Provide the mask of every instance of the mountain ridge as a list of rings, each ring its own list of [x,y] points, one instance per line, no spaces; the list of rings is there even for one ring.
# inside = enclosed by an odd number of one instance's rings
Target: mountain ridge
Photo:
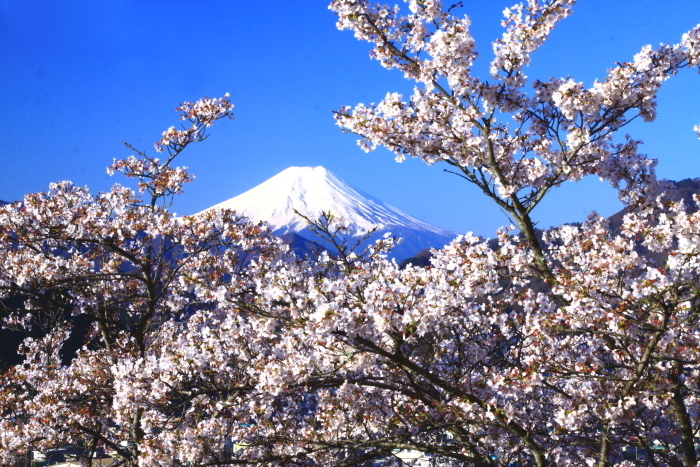
[[[675,185],[677,199],[684,201],[687,212],[692,213],[697,212],[698,208],[694,200],[694,195],[700,195],[700,177],[683,179],[678,181],[667,180]],[[432,255],[429,249],[425,249],[401,261],[400,265],[402,268],[410,265],[423,267],[430,266],[430,260]],[[622,227],[624,216],[630,211],[630,207],[624,207],[623,209],[607,217],[611,234],[616,237],[621,234]],[[653,252],[644,247],[639,241],[634,249],[640,254],[655,261],[660,265],[665,263],[667,256],[667,252]],[[539,229],[535,229],[540,240],[543,233],[549,230],[557,229],[565,225],[582,226],[581,222],[574,222],[553,226],[545,230]],[[491,249],[498,250],[498,241],[495,237],[487,240]]]

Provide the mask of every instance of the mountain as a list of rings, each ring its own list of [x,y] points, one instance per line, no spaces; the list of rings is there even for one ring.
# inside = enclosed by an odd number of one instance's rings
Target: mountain
[[[320,167],[290,167],[250,190],[240,195],[207,209],[225,208],[233,209],[254,221],[266,221],[276,234],[283,236],[293,233],[313,242],[317,238],[309,231],[306,221],[294,212],[294,209],[312,219],[317,219],[326,211],[343,220],[348,227],[347,235],[351,237],[361,236],[377,225],[378,229],[372,236],[370,242],[380,238],[387,232],[404,239],[402,243],[396,246],[392,256],[398,260],[408,257],[425,248],[441,247],[450,242],[457,234],[419,220],[350,185],[328,170]]]

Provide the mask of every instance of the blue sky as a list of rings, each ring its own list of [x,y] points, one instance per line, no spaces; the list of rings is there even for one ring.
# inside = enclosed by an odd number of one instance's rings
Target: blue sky
[[[443,172],[441,164],[430,167],[415,159],[397,165],[385,150],[364,154],[355,144],[356,137],[340,132],[330,114],[342,105],[377,102],[389,91],[409,93],[412,85],[368,58],[368,46],[355,40],[349,31],[337,31],[325,0],[251,2],[239,0],[188,2],[176,0],[0,0],[0,126],[6,134],[0,147],[0,200],[19,200],[25,193],[45,190],[51,181],[69,180],[99,192],[124,179],[106,176],[105,167],[114,159],[130,154],[121,144],[122,139],[147,152],[165,128],[178,123],[173,108],[180,102],[230,92],[237,120],[213,126],[210,139],[184,154],[178,164],[188,166],[197,178],[172,207],[179,214],[191,214],[248,190],[289,166],[324,166],[359,188],[415,216],[445,228],[488,236],[508,221],[499,210],[463,180]],[[672,43],[700,21],[700,2],[695,0],[586,0],[556,29],[547,43],[534,54],[529,77],[569,76],[589,86],[617,61],[627,61],[645,44]],[[700,122],[700,77],[695,70],[686,70],[665,84],[659,99],[659,118],[652,124],[634,123],[627,132],[645,141],[643,151],[659,160],[659,175],[673,179],[700,177],[700,145],[691,128]],[[534,214],[542,227],[581,220],[592,208],[607,216],[620,209],[612,190],[595,179],[559,188]],[[484,73],[492,56],[490,42],[501,35],[501,13],[511,2],[466,0],[459,14],[469,15],[481,55],[478,71]]]

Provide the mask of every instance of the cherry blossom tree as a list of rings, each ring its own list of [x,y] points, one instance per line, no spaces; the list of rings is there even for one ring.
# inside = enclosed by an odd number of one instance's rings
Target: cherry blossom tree
[[[378,104],[342,108],[335,116],[341,128],[362,136],[360,145],[368,151],[381,144],[395,153],[398,161],[410,155],[431,164],[443,161],[489,196],[516,223],[520,236],[501,231],[497,250],[469,235],[436,253],[431,269],[401,271],[386,261],[355,262],[338,281],[320,280],[308,313],[319,347],[328,349],[324,366],[320,357],[309,358],[320,385],[342,384],[318,399],[320,405],[332,402],[337,438],[353,445],[358,458],[410,448],[467,465],[624,465],[625,452],[650,465],[696,465],[698,347],[696,243],[698,218],[673,199],[669,184],[655,179],[654,162],[638,152],[639,141],[614,135],[632,119],[654,120],[656,94],[661,84],[683,67],[698,67],[700,27],[681,36],[679,44],[642,48],[632,61],[615,65],[604,80],[588,88],[570,78],[529,83],[524,73],[532,52],[540,46],[557,23],[570,14],[573,0],[530,1],[505,10],[504,36],[495,42],[489,80],[479,79],[470,70],[477,56],[468,18],[454,16],[437,1],[408,1],[407,15],[395,7],[373,5],[366,1],[336,0],[329,6],[338,16],[338,28],[352,30],[357,38],[373,43],[371,57],[418,83],[408,100],[393,92]],[[613,237],[603,219],[593,213],[582,227],[562,227],[540,238],[535,231],[531,212],[551,190],[566,181],[576,181],[593,174],[613,184],[628,207],[621,235]],[[637,253],[640,242],[646,249],[669,254],[664,265]]]
[[[679,44],[644,48],[631,61],[615,65],[604,80],[587,87],[569,78],[530,82],[524,74],[531,55],[572,8],[571,0],[532,0],[505,10],[504,35],[495,42],[489,79],[477,78],[470,69],[477,56],[467,17],[437,0],[407,0],[407,11],[359,0],[334,0],[329,7],[338,15],[338,26],[373,44],[372,57],[417,83],[408,100],[393,92],[378,104],[342,108],[335,116],[342,129],[360,135],[362,148],[387,147],[400,159],[416,156],[429,164],[445,163],[483,191],[515,224],[498,232],[497,245],[467,234],[434,254],[430,268],[400,267],[386,258],[395,240],[388,237],[361,252],[337,238],[346,226],[331,213],[312,223],[315,231],[338,250],[313,259],[297,258],[262,225],[253,225],[231,211],[208,211],[200,216],[176,218],[168,211],[169,201],[191,177],[171,164],[190,143],[202,141],[211,123],[232,115],[229,99],[204,99],[178,109],[191,126],[167,130],[156,146],[168,155],[162,161],[139,151],[109,168],[137,180],[137,192],[120,186],[94,196],[66,181],[0,210],[0,297],[21,297],[23,306],[4,312],[2,325],[30,332],[19,351],[25,359],[0,376],[0,455],[4,461],[30,448],[80,442],[90,451],[105,446],[120,464],[146,466],[193,465],[361,466],[402,465],[412,452],[437,465],[484,466],[694,466],[700,419],[700,215],[675,199],[671,183],[657,180],[653,160],[638,152],[639,141],[616,134],[635,118],[654,120],[656,93],[664,81],[682,69],[700,66],[700,26],[681,36]],[[619,235],[612,232],[606,220],[592,212],[581,226],[565,226],[539,234],[531,212],[557,185],[595,174],[615,186],[627,209]],[[89,323],[81,349],[69,359],[61,352],[78,316]]]
[[[254,280],[243,266],[278,255],[283,249],[265,226],[251,224],[232,212],[218,211],[195,217],[176,218],[167,209],[170,197],[181,192],[184,183],[192,180],[185,167],[172,167],[172,162],[191,144],[206,140],[208,127],[220,119],[234,117],[228,96],[218,99],[204,98],[194,103],[185,102],[177,109],[188,126],[168,128],[154,147],[166,156],[162,160],[137,151],[137,155],[113,162],[107,172],[119,172],[137,181],[138,192],[116,184],[109,192],[95,195],[68,182],[53,184],[47,192],[28,195],[20,202],[5,206],[0,214],[0,298],[11,296],[24,302],[18,309],[5,309],[2,326],[29,334],[18,351],[25,359],[0,377],[0,454],[4,463],[29,448],[42,449],[66,443],[78,444],[93,452],[100,447],[112,452],[120,463],[157,462],[164,446],[153,444],[154,432],[164,439],[163,443],[180,444],[183,438],[202,436],[190,433],[190,422],[209,424],[201,418],[211,410],[203,400],[208,393],[224,394],[246,385],[245,367],[250,359],[244,348],[224,349],[229,341],[218,339],[225,311],[210,305],[215,297],[244,301]],[[62,350],[72,332],[85,344],[67,363]],[[185,449],[198,452],[212,447],[209,441],[199,446],[187,445]],[[90,323],[86,331],[75,327],[77,318]],[[211,367],[222,379],[210,379]],[[212,442],[224,442],[219,436]]]
[[[433,461],[464,465],[695,465],[698,427],[698,321],[697,216],[674,199],[671,184],[656,179],[653,160],[638,152],[639,141],[616,133],[633,119],[654,120],[656,94],[662,83],[683,68],[699,65],[699,27],[681,36],[679,44],[642,48],[632,61],[618,64],[590,88],[569,78],[529,83],[524,73],[531,56],[558,22],[570,14],[573,1],[533,1],[505,10],[504,36],[495,42],[489,80],[477,78],[470,69],[477,57],[467,18],[454,16],[437,1],[407,1],[409,12],[360,0],[335,0],[330,7],[338,16],[338,26],[373,44],[371,55],[387,68],[397,68],[417,84],[408,100],[392,92],[378,104],[342,108],[336,115],[339,126],[362,137],[360,145],[368,151],[381,144],[394,152],[399,161],[410,155],[431,164],[443,162],[479,188],[511,217],[519,232],[501,230],[496,249],[469,234],[436,253],[431,269],[399,268],[382,257],[382,244],[366,259],[348,254],[326,258],[306,270],[288,269],[282,277],[270,278],[266,308],[277,306],[283,347],[278,361],[268,363],[265,390],[279,399],[277,409],[237,436],[245,441],[239,459],[252,461],[266,449],[314,465],[368,465],[379,462],[399,464],[407,451],[422,452]],[[628,208],[620,235],[613,235],[604,219],[593,213],[581,227],[566,226],[538,236],[531,212],[554,187],[592,174],[610,182]],[[664,254],[665,262],[656,264],[643,250]]]

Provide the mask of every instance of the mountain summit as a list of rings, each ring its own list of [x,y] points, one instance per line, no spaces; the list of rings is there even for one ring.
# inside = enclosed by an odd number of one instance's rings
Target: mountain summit
[[[405,240],[395,248],[392,256],[401,259],[412,255],[425,248],[443,246],[455,237],[455,233],[421,221],[394,208],[350,185],[323,167],[290,167],[245,193],[213,206],[209,209],[225,208],[232,209],[254,221],[266,221],[277,235],[294,233],[315,241],[315,236],[309,231],[306,221],[296,214],[294,209],[312,219],[316,219],[328,211],[345,222],[350,236],[361,236],[377,225],[377,231],[372,237],[372,241],[388,232]]]

